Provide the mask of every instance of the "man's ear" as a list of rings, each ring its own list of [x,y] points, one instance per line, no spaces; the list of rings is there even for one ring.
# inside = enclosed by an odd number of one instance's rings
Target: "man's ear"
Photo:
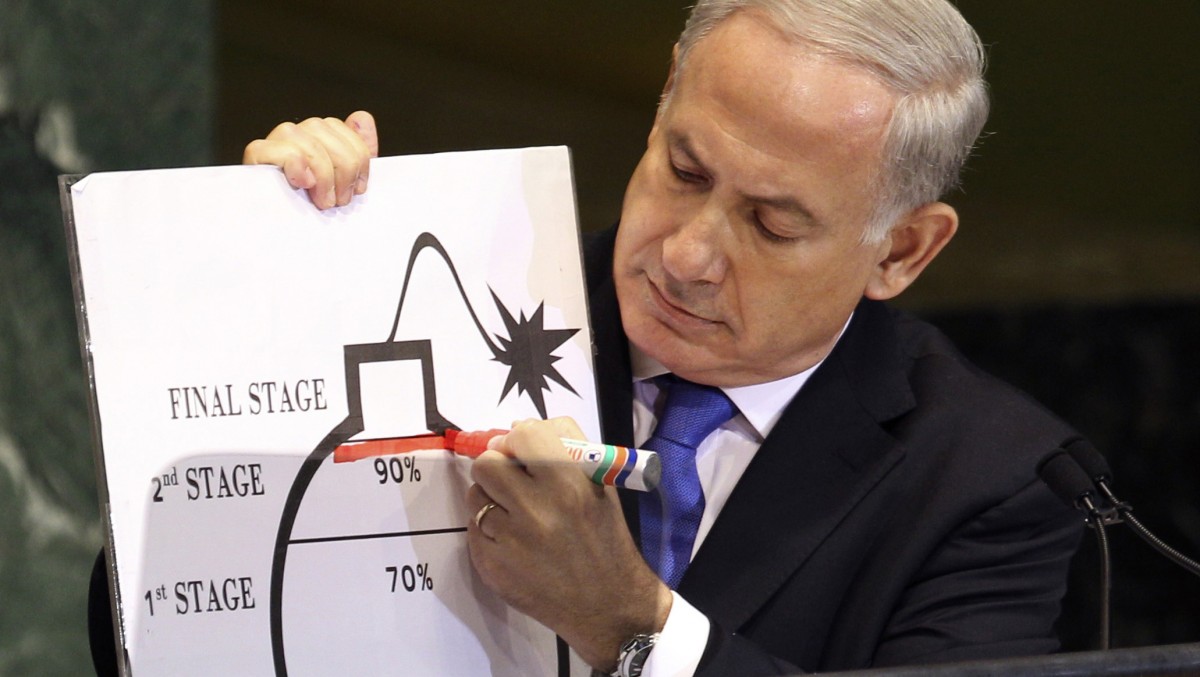
[[[958,228],[958,217],[956,211],[946,203],[934,202],[915,209],[894,226],[880,246],[882,256],[867,284],[865,295],[870,299],[885,300],[897,296],[911,285],[926,267],[952,238]]]

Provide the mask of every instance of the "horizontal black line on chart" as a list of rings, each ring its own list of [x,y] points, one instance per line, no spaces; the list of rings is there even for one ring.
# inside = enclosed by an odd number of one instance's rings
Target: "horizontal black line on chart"
[[[289,545],[300,544],[362,540],[433,535],[466,532],[468,527],[455,527],[451,528],[398,532],[324,537],[293,539],[289,541]]]

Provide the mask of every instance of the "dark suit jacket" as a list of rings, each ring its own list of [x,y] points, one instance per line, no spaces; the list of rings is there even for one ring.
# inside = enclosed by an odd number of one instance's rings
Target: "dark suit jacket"
[[[758,675],[1048,653],[1059,646],[1053,628],[1065,590],[1068,566],[1082,533],[1082,520],[1038,480],[1035,467],[1043,456],[1077,434],[1026,396],[974,368],[934,328],[877,302],[864,301],[833,352],[790,404],[737,485],[678,588],[680,594],[710,618],[712,628],[699,675]],[[611,275],[613,229],[589,241],[586,253],[605,441],[632,444],[631,381],[627,342],[621,327]],[[627,517],[636,537],[636,498],[623,496]]]

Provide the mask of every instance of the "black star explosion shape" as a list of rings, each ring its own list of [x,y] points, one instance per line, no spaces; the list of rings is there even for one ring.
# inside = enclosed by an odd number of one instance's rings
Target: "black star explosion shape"
[[[480,336],[494,355],[494,360],[510,366],[509,374],[499,401],[503,400],[515,385],[519,394],[527,394],[542,418],[547,416],[543,393],[550,389],[547,379],[557,382],[574,395],[579,395],[552,364],[562,358],[551,353],[576,333],[578,329],[545,329],[543,319],[544,302],[540,303],[532,317],[526,318],[523,311],[516,320],[489,286],[493,300],[500,313],[509,335],[507,339],[498,335],[499,345],[490,338],[470,303],[455,264],[439,240],[432,233],[424,232],[418,235],[410,252],[406,271],[391,331],[387,339],[388,344],[396,341],[401,314],[418,255],[425,250],[432,250],[444,261],[452,276],[460,296]],[[434,401],[433,366],[428,364],[424,378],[428,401]]]
[[[515,385],[519,394],[528,394],[543,419],[547,417],[543,391],[549,391],[550,387],[547,379],[556,382],[573,394],[579,395],[553,365],[562,358],[551,353],[574,335],[579,329],[544,329],[543,313],[544,303],[540,303],[531,317],[527,318],[522,310],[518,319],[505,307],[493,290],[489,288],[510,338],[495,335],[499,345],[488,342],[496,361],[509,366],[509,374],[500,397],[501,402]]]

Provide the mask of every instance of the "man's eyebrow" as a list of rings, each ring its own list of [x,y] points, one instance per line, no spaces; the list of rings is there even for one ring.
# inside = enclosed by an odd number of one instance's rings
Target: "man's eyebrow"
[[[771,196],[755,195],[742,192],[741,196],[748,202],[769,207],[787,213],[796,215],[813,225],[820,226],[824,223],[801,201],[797,198],[792,196]],[[685,156],[687,160],[701,172],[713,177],[712,172],[696,153],[690,140],[686,135],[676,132],[669,132],[668,137],[668,145]]]
[[[709,171],[705,164],[700,160],[692,145],[690,140],[685,134],[681,134],[673,131],[668,134],[668,145],[676,149],[685,156],[689,162],[707,174]]]

